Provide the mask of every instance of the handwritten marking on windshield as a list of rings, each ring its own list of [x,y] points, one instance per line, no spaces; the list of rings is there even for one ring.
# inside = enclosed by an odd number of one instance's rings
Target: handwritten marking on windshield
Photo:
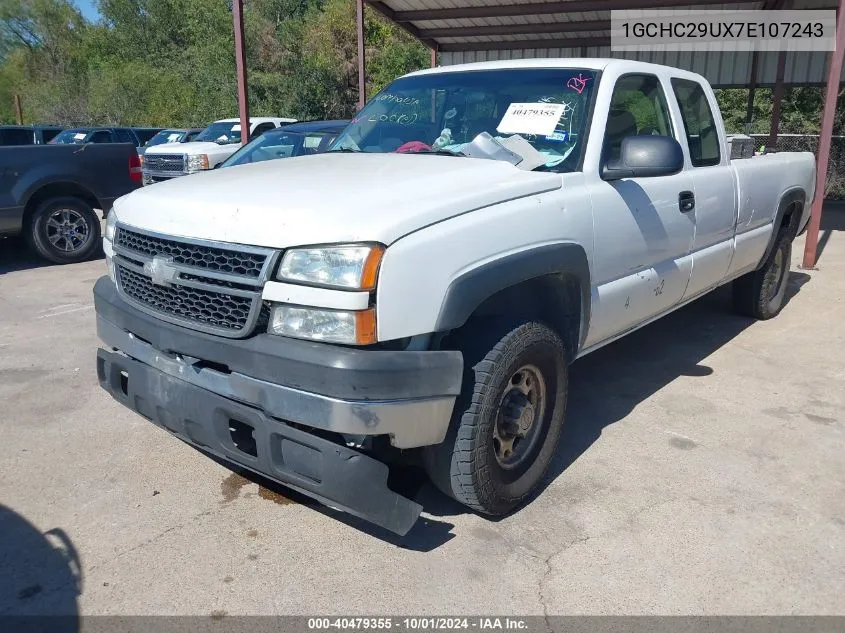
[[[376,97],[375,101],[381,101],[405,105],[417,105],[421,102],[418,98],[410,97],[403,97],[399,95],[387,94],[383,94]]]
[[[374,114],[367,117],[357,117],[352,119],[352,123],[359,123],[364,121],[376,123],[384,123],[386,122],[395,123],[399,125],[410,125],[414,123],[418,120],[418,114],[397,114],[395,113],[390,115],[384,114],[378,115]]]
[[[569,79],[566,85],[569,88],[576,91],[579,95],[582,94],[589,80],[593,78],[589,77],[584,77],[580,72],[578,77],[573,77]]]

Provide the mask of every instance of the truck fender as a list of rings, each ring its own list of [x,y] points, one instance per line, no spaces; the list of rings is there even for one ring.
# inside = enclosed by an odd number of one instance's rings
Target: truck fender
[[[758,263],[757,269],[763,266],[768,259],[776,244],[780,227],[786,212],[795,202],[806,205],[806,192],[802,189],[797,187],[789,189],[782,194],[774,217],[772,233],[767,246],[761,259]],[[792,231],[791,238],[795,239],[798,229],[798,224],[801,218],[801,213],[791,219],[790,231]]]
[[[24,208],[35,193],[47,186],[66,183],[89,193],[91,198],[98,200],[97,196],[90,185],[88,176],[80,169],[74,166],[46,164],[30,170],[20,177],[13,187],[12,194],[18,205]]]
[[[581,348],[586,337],[590,316],[591,289],[589,264],[584,249],[578,244],[566,242],[540,246],[509,254],[493,261],[487,262],[456,277],[447,288],[436,323],[436,331],[446,331],[460,328],[483,302],[499,292],[520,283],[544,276],[566,274],[574,276],[578,280],[581,296],[581,312],[577,346]],[[577,355],[578,349],[568,350],[573,358]]]

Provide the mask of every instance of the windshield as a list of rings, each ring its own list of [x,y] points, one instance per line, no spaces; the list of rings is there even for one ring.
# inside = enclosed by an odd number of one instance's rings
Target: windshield
[[[596,72],[582,69],[515,69],[427,74],[397,79],[369,102],[331,147],[332,151],[393,152],[419,153],[436,152],[459,154],[463,148],[483,131],[500,140],[515,135],[525,139],[546,158],[545,167],[557,171],[573,171],[577,169],[585,139],[585,126],[596,81]]]
[[[176,130],[164,130],[157,133],[145,143],[144,147],[151,147],[157,145],[169,143],[177,143],[181,142],[185,135],[185,132]]]
[[[209,141],[221,144],[241,143],[241,127],[239,122],[217,122],[211,124],[195,137],[194,141]]]
[[[280,134],[276,133],[263,135],[255,139],[240,149],[223,163],[220,167],[226,167],[283,158],[319,153],[327,144],[326,134],[319,132],[311,133],[292,133]]]
[[[84,143],[89,132],[77,130],[66,130],[61,132],[48,142],[51,144],[79,144]]]

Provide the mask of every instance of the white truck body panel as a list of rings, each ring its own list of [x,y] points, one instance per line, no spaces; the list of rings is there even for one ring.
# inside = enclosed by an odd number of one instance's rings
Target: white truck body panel
[[[139,191],[140,196],[121,200],[120,221],[142,229],[173,235],[273,247],[349,242],[378,242],[389,245],[402,236],[457,215],[512,199],[535,195],[562,186],[558,174],[522,171],[500,161],[394,154],[361,154],[327,153],[233,167],[196,175],[188,179],[174,179]]]
[[[106,221],[104,250],[110,273],[93,288],[98,334],[105,347],[97,352],[97,380],[116,400],[196,447],[403,535],[411,529],[423,506],[390,490],[383,448],[421,449],[422,462],[435,485],[469,507],[501,517],[536,491],[554,454],[565,418],[566,364],[740,276],[733,293],[739,311],[757,318],[773,318],[785,304],[792,239],[806,223],[814,193],[815,158],[809,153],[776,154],[733,161],[713,92],[701,76],[680,70],[625,60],[509,60],[428,70],[401,79],[371,100],[325,154],[242,165],[149,186],[116,201]],[[181,159],[159,159],[160,167]]]
[[[527,172],[502,161],[399,154],[326,154],[244,166],[172,181],[138,191],[115,204],[120,223],[161,234],[283,249],[305,245],[375,241],[388,246],[381,266],[376,299],[378,340],[390,340],[434,332],[447,288],[457,277],[505,255],[553,243],[574,243],[585,249],[590,268],[590,317],[582,353],[591,350],[758,266],[770,241],[780,199],[791,190],[801,189],[805,194],[803,228],[814,192],[814,160],[811,154],[784,153],[731,162],[722,120],[712,90],[701,76],[683,70],[628,60],[543,59],[490,62],[423,70],[411,75],[523,68],[588,68],[602,71],[581,171],[573,173]],[[617,79],[632,72],[657,76],[667,97],[673,129],[685,155],[685,168],[675,175],[608,182],[600,178],[600,158],[609,105]],[[700,83],[715,116],[721,154],[719,165],[692,167],[679,106],[672,96],[672,77]],[[697,208],[687,215],[678,211],[678,191],[694,191]],[[348,300],[310,293],[316,306],[350,305]],[[152,147],[162,153],[198,144]]]

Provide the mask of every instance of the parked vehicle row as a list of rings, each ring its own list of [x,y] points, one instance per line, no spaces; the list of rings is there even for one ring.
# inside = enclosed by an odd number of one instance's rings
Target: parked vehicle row
[[[255,163],[270,160],[315,154],[324,152],[348,124],[349,120],[333,120],[329,121],[313,121],[289,124],[282,127],[268,131],[254,139],[239,149],[227,159],[217,166],[221,168]]]
[[[150,184],[214,168],[234,153],[241,142],[241,121],[235,117],[214,122],[197,135],[191,142],[176,142],[161,144],[148,148],[144,154],[144,184]],[[250,119],[249,139],[254,138],[267,131],[295,121],[295,119],[274,117],[255,117]]]
[[[118,200],[109,216],[103,241],[108,271],[94,286],[98,335],[104,344],[96,359],[99,382],[116,400],[193,446],[403,535],[411,529],[422,508],[388,487],[388,460],[407,458],[423,464],[438,489],[474,510],[492,516],[506,515],[537,492],[556,451],[565,417],[570,363],[730,281],[737,311],[758,319],[773,318],[784,307],[793,238],[806,226],[815,192],[815,161],[811,153],[777,153],[732,161],[714,91],[700,74],[628,60],[544,59],[477,63],[419,71],[396,80],[373,98],[324,153],[270,163],[263,159],[288,152],[287,127],[242,150],[237,166],[138,190]],[[165,154],[187,163],[214,149],[213,142],[188,153],[171,144]],[[221,129],[224,144],[239,136]]]
[[[33,250],[46,259],[56,263],[71,263],[89,258],[100,249],[100,221],[94,210],[101,209],[106,215],[115,199],[141,186],[140,160],[132,143],[92,144],[83,151],[71,144],[19,147],[0,147],[0,235],[23,235]]]
[[[5,125],[0,127],[0,146],[39,145],[47,143],[64,129],[58,126],[23,126]]]

